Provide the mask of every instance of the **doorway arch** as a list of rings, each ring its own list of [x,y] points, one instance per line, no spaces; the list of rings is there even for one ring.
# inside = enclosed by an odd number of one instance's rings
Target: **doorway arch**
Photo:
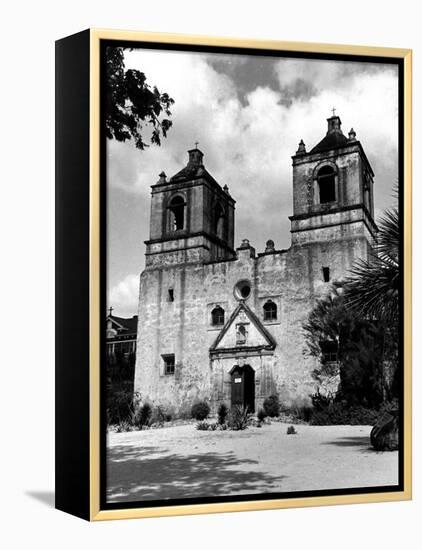
[[[231,407],[236,406],[247,407],[250,412],[255,412],[255,370],[249,365],[240,366],[236,365],[230,370],[231,380]]]

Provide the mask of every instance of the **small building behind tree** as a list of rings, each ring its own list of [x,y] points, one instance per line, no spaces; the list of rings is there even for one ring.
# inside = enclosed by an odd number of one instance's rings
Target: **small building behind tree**
[[[127,318],[120,317],[113,315],[113,308],[110,307],[106,320],[106,346],[107,368],[107,378],[108,384],[114,387],[124,387],[128,390],[133,389],[135,358],[136,358],[136,350],[138,319],[137,315]]]

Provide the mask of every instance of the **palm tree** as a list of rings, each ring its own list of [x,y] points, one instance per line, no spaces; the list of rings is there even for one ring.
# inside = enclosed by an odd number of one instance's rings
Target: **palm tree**
[[[367,260],[360,260],[356,262],[344,284],[344,293],[345,303],[348,308],[369,318],[395,324],[398,320],[399,312],[400,278],[399,256],[400,244],[399,215],[397,206],[385,212],[379,223],[379,230],[376,242]]]
[[[400,304],[400,289],[401,285],[400,268],[400,220],[397,205],[385,212],[379,223],[379,230],[375,244],[368,259],[356,262],[344,284],[344,303],[351,313],[355,312],[369,319],[377,321],[383,328],[384,333],[383,344],[383,365],[382,374],[385,397],[390,399],[399,395],[401,368],[400,370],[398,339]],[[393,193],[397,200],[398,194],[397,187]]]

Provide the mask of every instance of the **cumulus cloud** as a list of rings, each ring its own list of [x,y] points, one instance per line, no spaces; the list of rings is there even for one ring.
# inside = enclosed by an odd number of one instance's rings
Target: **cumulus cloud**
[[[114,309],[114,314],[118,316],[125,317],[125,316],[130,317],[136,313],[138,308],[139,284],[139,274],[130,274],[110,289],[108,299],[108,307],[112,306]]]
[[[375,198],[377,210],[384,208],[391,202],[390,191],[397,178],[398,104],[398,83],[395,67],[384,65],[255,57],[244,62],[239,58],[227,61],[224,57],[193,53],[138,50],[125,53],[126,67],[144,70],[150,83],[167,92],[175,99],[172,118],[173,126],[161,147],[151,147],[141,152],[130,143],[108,142],[108,184],[113,188],[132,195],[132,201],[140,201],[145,214],[143,240],[147,239],[147,219],[149,215],[150,185],[156,182],[161,171],[171,176],[186,164],[188,151],[197,139],[205,155],[204,164],[221,185],[227,184],[236,202],[236,243],[247,237],[258,250],[263,250],[266,239],[273,239],[279,248],[289,247],[290,239],[288,216],[292,213],[292,185],[291,156],[295,153],[299,140],[304,139],[309,151],[326,133],[326,119],[334,105],[342,118],[344,134],[353,126],[376,173]],[[133,253],[142,265],[144,249],[140,245]],[[119,231],[119,222],[110,228],[111,233]],[[248,81],[249,87],[239,84]]]

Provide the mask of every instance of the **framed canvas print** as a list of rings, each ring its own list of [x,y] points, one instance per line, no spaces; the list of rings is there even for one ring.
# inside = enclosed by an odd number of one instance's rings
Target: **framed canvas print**
[[[411,499],[411,50],[401,49],[247,40],[100,30],[88,30],[56,42],[57,326],[56,351],[56,508],[92,520]]]

